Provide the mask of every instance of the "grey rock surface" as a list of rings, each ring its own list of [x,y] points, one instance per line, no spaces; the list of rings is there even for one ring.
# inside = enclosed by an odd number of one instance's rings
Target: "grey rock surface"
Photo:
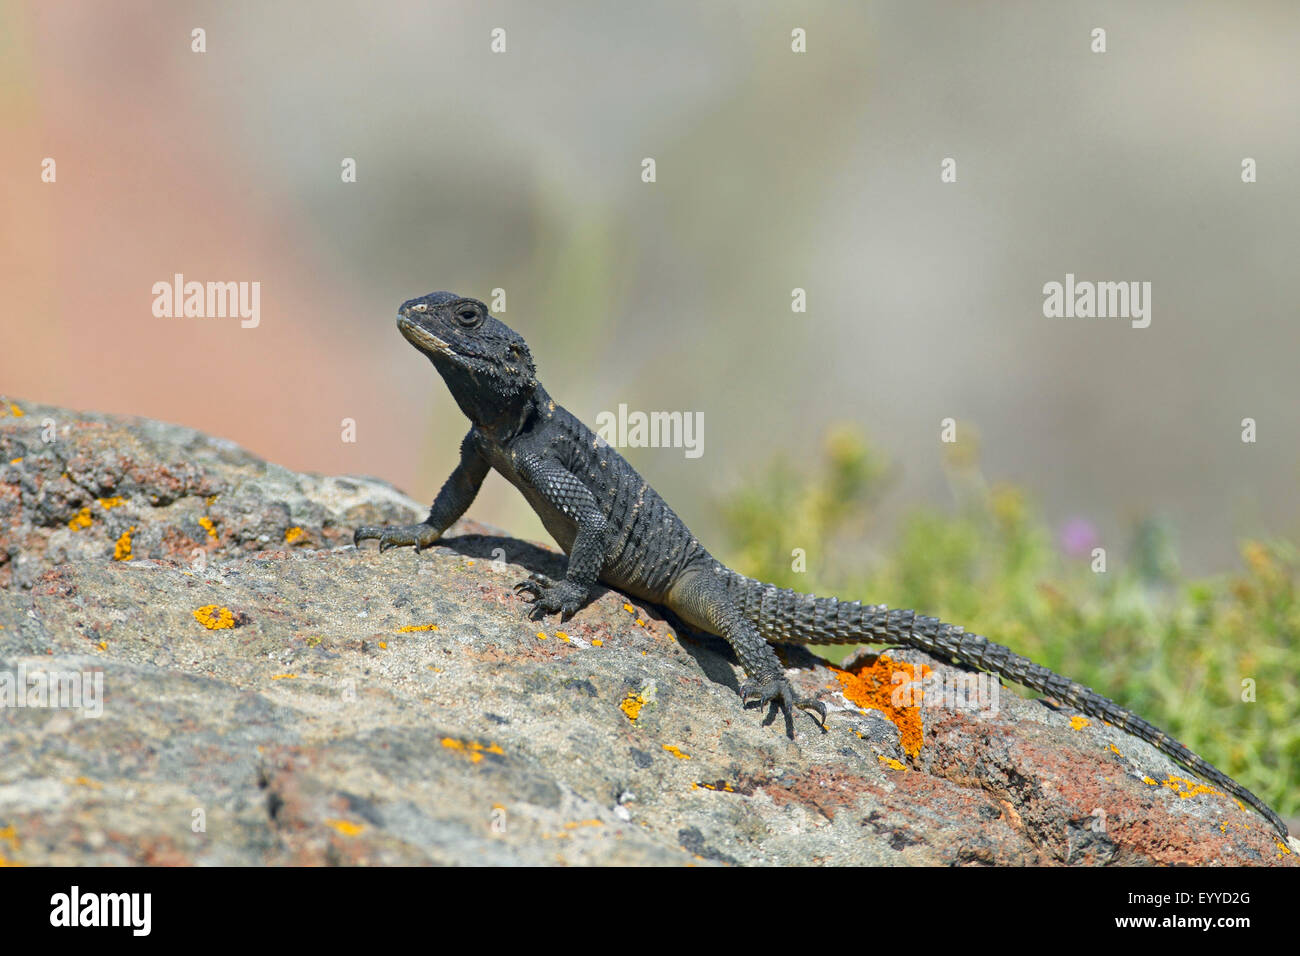
[[[13,401],[0,403],[0,677],[27,694],[0,707],[0,862],[27,864],[1150,864],[1296,864],[1262,819],[1197,781],[1139,739],[987,683],[978,709],[944,694],[971,676],[916,652],[859,653],[838,669],[800,649],[784,655],[800,693],[819,693],[831,712],[825,733],[800,714],[794,740],[737,697],[740,673],[724,642],[685,629],[656,610],[607,590],[566,625],[531,623],[511,586],[532,570],[561,573],[562,555],[465,520],[428,552],[356,550],[347,543],[355,525],[417,520],[428,510],[379,480],[295,474],[190,429]],[[898,699],[893,674],[924,671],[920,707]],[[52,678],[73,706],[25,706]]]

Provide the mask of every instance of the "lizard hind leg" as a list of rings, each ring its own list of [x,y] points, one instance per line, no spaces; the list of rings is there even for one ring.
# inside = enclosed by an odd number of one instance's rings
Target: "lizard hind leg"
[[[721,579],[708,569],[685,574],[671,589],[669,604],[671,609],[690,623],[725,639],[732,648],[747,676],[740,688],[741,700],[747,704],[751,698],[757,697],[759,708],[770,704],[784,714],[788,736],[793,736],[793,708],[817,712],[823,731],[827,714],[826,707],[820,700],[798,696],[787,678],[773,648],[744,617],[728,593]]]

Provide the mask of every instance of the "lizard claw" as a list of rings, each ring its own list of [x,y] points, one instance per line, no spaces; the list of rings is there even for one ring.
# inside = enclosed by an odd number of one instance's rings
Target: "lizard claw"
[[[527,580],[516,583],[515,587],[516,593],[532,595],[533,599],[529,613],[529,619],[536,621],[542,620],[547,614],[559,614],[563,623],[574,615],[588,596],[583,588],[566,580],[555,582],[543,575],[534,573]]]
[[[824,731],[827,714],[825,704],[815,698],[797,697],[789,681],[781,677],[760,680],[751,679],[744,682],[739,689],[743,703],[748,704],[750,698],[757,695],[759,708],[770,703],[780,710],[784,716],[788,727],[792,728],[792,709],[799,709],[816,712],[820,718],[818,724]]]
[[[528,593],[535,598],[539,597],[544,590],[555,586],[555,582],[548,577],[538,572],[532,572],[529,578],[514,585],[514,590],[518,593]]]

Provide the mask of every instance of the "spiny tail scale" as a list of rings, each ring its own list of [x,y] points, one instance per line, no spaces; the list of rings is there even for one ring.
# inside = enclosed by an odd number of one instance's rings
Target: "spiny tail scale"
[[[1285,841],[1289,831],[1279,816],[1261,799],[1175,739],[1132,712],[1088,688],[983,637],[915,611],[814,596],[747,578],[719,564],[718,572],[726,577],[728,592],[745,617],[768,642],[790,644],[849,644],[882,643],[911,647],[1006,678],[1116,726],[1144,740],[1180,764],[1255,808],[1269,820]]]

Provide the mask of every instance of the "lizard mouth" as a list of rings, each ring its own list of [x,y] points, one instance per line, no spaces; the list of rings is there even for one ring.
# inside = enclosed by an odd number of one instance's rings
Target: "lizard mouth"
[[[403,315],[399,315],[397,321],[400,332],[411,344],[425,352],[437,352],[450,356],[456,354],[449,344],[426,330]]]

